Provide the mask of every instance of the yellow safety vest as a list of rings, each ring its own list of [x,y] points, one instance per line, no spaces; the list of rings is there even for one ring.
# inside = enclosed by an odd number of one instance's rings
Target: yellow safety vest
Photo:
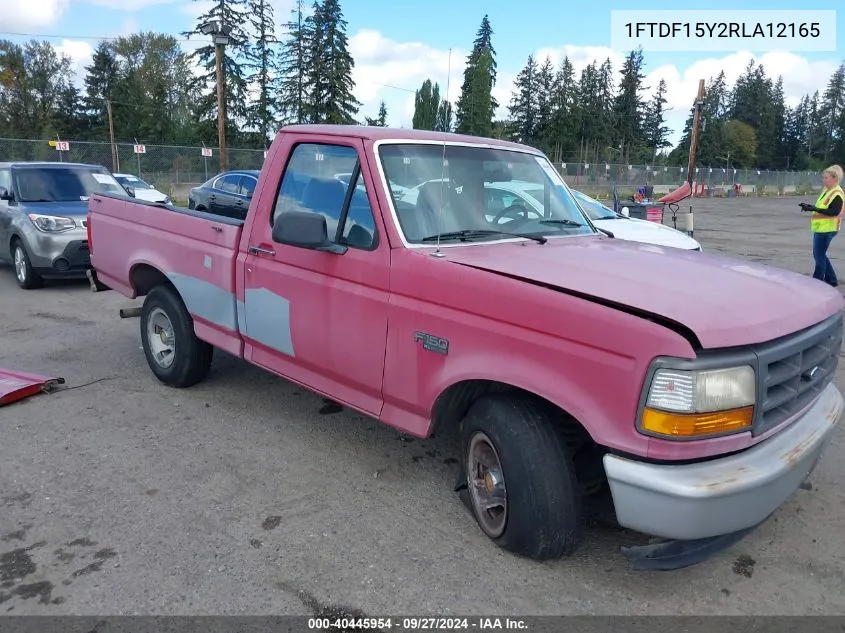
[[[836,232],[840,230],[842,211],[838,216],[832,217],[817,213],[813,213],[811,217],[811,232],[816,233],[821,233]],[[845,211],[845,193],[839,184],[830,189],[823,189],[814,206],[821,209],[826,209],[838,195],[843,199],[843,211]]]

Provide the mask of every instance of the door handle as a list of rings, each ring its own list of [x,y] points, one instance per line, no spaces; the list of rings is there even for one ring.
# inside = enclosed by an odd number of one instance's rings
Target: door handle
[[[276,254],[275,250],[265,248],[258,246],[254,246],[250,245],[248,248],[248,253],[257,255],[261,254],[273,256]]]

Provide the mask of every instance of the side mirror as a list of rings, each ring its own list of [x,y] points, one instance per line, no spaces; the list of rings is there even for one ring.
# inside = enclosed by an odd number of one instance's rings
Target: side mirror
[[[128,196],[134,198],[136,197],[134,188],[130,186],[126,186],[124,187],[126,191]]]
[[[627,218],[631,216],[630,215],[629,208],[626,206],[621,209],[621,215]]]
[[[345,246],[329,242],[326,217],[318,213],[307,211],[291,211],[279,214],[275,220],[272,231],[272,238],[274,242],[309,249],[329,252],[335,254],[343,254],[349,249]]]
[[[11,201],[12,197],[7,189],[3,187],[0,187],[0,200]]]

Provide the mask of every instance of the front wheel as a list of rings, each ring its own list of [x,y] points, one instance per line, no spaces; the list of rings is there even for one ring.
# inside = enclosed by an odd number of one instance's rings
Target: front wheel
[[[490,539],[505,550],[536,560],[546,560],[569,556],[577,549],[583,529],[580,492],[570,451],[545,410],[535,399],[517,394],[498,394],[484,397],[475,402],[462,423],[463,466],[468,490],[469,504],[479,526]]]
[[[20,288],[29,290],[42,287],[44,283],[43,279],[33,270],[30,258],[22,242],[16,238],[13,243],[12,249],[13,253],[13,260],[16,282]]]
[[[180,388],[190,387],[204,379],[210,368],[213,355],[213,346],[197,338],[194,332],[193,320],[178,293],[171,286],[161,285],[152,289],[146,297],[142,309],[140,323],[142,343],[148,365],[159,381],[169,386]]]

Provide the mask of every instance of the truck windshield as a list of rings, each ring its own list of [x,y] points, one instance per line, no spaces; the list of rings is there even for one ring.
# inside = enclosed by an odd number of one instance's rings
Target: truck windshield
[[[612,210],[598,201],[579,192],[575,192],[575,196],[581,207],[592,220],[599,220],[618,219],[621,217]]]
[[[492,240],[508,239],[510,234],[516,236],[593,235],[595,231],[559,175],[544,156],[515,150],[451,144],[409,143],[384,144],[379,149],[379,157],[390,186],[399,225],[408,243],[430,243],[433,236],[448,234],[443,241]]]
[[[85,200],[95,193],[104,193],[126,195],[125,191],[109,173],[78,167],[51,167],[44,168],[32,167],[14,169],[16,199],[22,202],[68,202]]]

